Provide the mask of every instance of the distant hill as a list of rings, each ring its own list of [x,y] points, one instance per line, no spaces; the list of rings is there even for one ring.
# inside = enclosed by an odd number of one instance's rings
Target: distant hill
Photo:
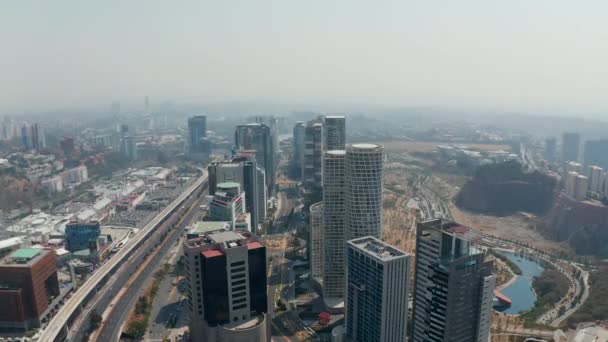
[[[598,202],[586,201],[577,201],[562,193],[557,198],[554,205],[544,218],[544,225],[541,227],[548,236],[558,241],[567,242],[575,251],[578,255],[594,255],[603,258],[608,257],[608,219],[608,206],[602,204]]]
[[[519,211],[523,211],[541,215],[551,208],[557,181],[552,177],[538,172],[526,173],[518,162],[514,161],[483,165],[478,168],[473,179],[466,183],[457,196],[456,203],[459,207],[475,212],[497,215],[509,215]]]

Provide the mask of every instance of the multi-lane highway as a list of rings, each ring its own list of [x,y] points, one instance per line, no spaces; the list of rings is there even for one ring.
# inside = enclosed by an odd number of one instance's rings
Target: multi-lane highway
[[[125,323],[131,310],[152,280],[156,269],[164,263],[162,262],[175,244],[179,243],[181,234],[181,229],[176,229],[169,232],[166,238],[155,248],[144,262],[142,269],[135,272],[129,272],[130,278],[127,284],[122,288],[122,292],[119,297],[115,298],[112,307],[107,310],[107,314],[95,340],[98,341],[118,341]],[[179,222],[180,227],[188,225],[199,218],[201,213],[199,200],[192,203],[183,217]],[[165,296],[165,292],[161,291],[158,293]]]
[[[207,174],[205,173],[197,179],[174,201],[163,210],[153,219],[131,240],[107,262],[96,271],[75,293],[56,314],[42,333],[40,341],[47,342],[61,341],[65,339],[70,340],[71,334],[69,327],[84,309],[86,313],[90,308],[84,307],[90,300],[94,299],[97,292],[103,289],[106,284],[112,288],[113,281],[122,280],[122,274],[128,274],[128,272],[119,272],[120,277],[115,276],[125,260],[132,257],[138,249],[143,246],[151,234],[159,229],[166,230],[176,221],[178,214],[185,210],[190,201],[195,200],[192,196],[207,185]]]

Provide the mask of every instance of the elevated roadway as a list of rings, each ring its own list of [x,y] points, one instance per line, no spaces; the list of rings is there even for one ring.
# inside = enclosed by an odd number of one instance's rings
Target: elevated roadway
[[[197,179],[175,200],[164,209],[132,238],[127,244],[114,255],[89,278],[60,309],[42,332],[40,342],[70,341],[70,327],[82,311],[84,307],[118,270],[124,261],[131,257],[144,243],[152,233],[160,229],[167,231],[177,220],[177,213],[181,213],[193,201],[198,197],[193,195],[200,195],[207,187],[208,176],[205,171],[202,176]]]

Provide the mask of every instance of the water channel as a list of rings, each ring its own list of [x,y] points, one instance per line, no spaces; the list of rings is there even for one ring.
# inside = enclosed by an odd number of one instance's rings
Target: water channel
[[[514,276],[516,277],[515,281],[505,288],[500,291],[512,300],[512,305],[500,311],[509,314],[515,315],[531,309],[534,305],[536,299],[536,295],[532,285],[532,280],[533,278],[541,275],[544,269],[538,262],[526,258],[507,251],[499,251],[498,253],[507,258],[521,269],[522,274]]]

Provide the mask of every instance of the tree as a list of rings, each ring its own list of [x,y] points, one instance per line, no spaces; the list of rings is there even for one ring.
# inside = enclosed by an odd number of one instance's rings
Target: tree
[[[102,320],[102,316],[95,310],[91,313],[90,318],[90,323],[91,331],[98,329],[101,324]]]

